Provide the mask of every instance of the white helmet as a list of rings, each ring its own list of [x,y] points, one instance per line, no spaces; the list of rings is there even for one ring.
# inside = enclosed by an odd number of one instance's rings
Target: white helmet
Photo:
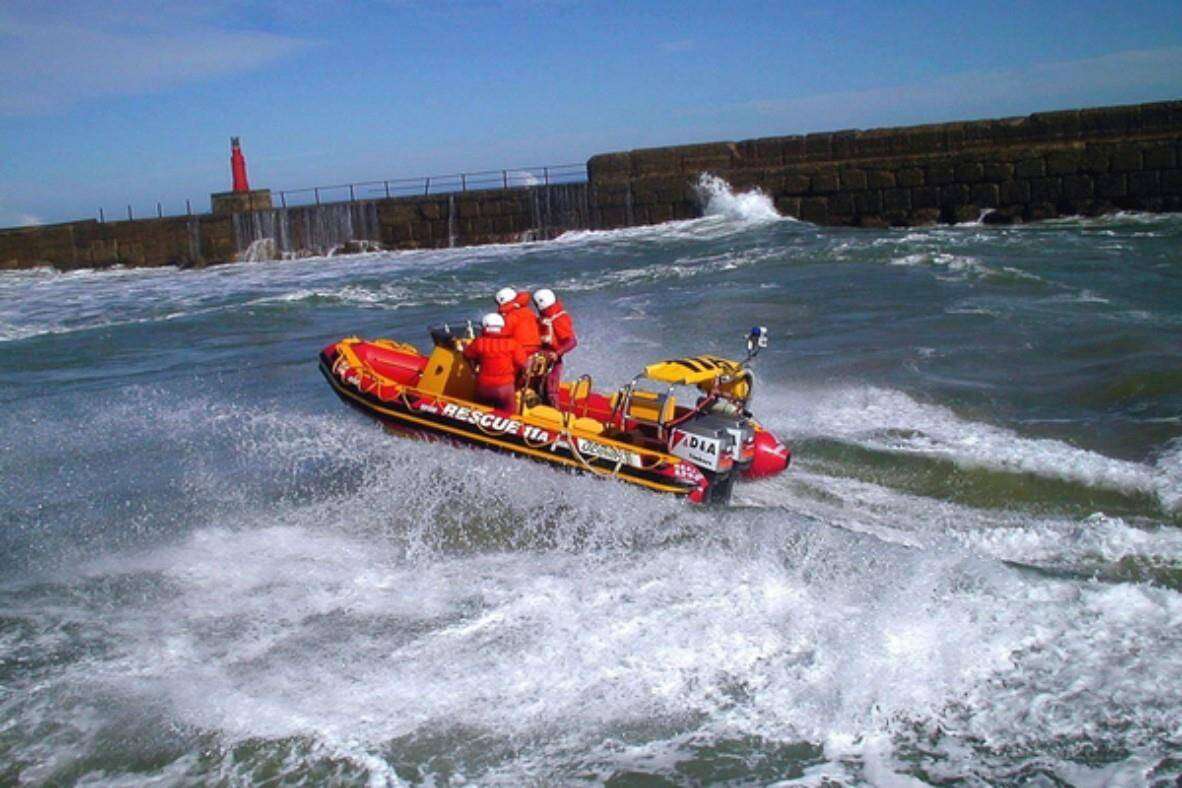
[[[495,295],[495,300],[497,304],[502,306],[514,301],[517,297],[517,293],[512,287],[504,287],[497,291]]]
[[[556,302],[556,297],[552,290],[543,288],[536,291],[533,295],[533,300],[538,309],[543,310],[553,306]]]
[[[505,325],[504,319],[500,314],[494,313],[487,313],[482,319],[482,325],[485,331],[491,334],[499,334],[503,329]]]

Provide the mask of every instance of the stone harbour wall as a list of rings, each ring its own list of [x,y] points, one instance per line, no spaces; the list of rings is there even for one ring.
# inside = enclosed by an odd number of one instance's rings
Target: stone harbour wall
[[[237,261],[368,250],[377,247],[399,249],[436,248],[549,239],[569,230],[589,227],[588,187],[586,183],[546,185],[307,206],[194,216],[100,223],[94,220],[0,230],[0,270],[48,266],[63,270],[121,265],[137,267],[171,265],[188,267]]]
[[[977,220],[984,212],[987,223],[1030,221],[1072,214],[1090,215],[1119,210],[1182,211],[1182,101],[1044,113],[1023,117],[868,130],[853,130],[598,154],[588,162],[593,225],[604,229],[695,217],[701,212],[693,185],[704,171],[721,177],[739,191],[757,186],[774,199],[779,212],[818,224],[877,227]]]
[[[588,161],[588,183],[545,185],[294,207],[234,211],[231,202],[218,203],[228,212],[196,216],[101,223],[93,220],[0,230],[0,268],[201,265],[241,260],[366,250],[432,248],[547,239],[572,229],[606,229],[692,218],[703,212],[695,187],[703,172],[722,177],[738,191],[758,187],[773,198],[781,213],[819,224],[877,227],[983,220],[988,223],[1031,221],[1072,214],[1098,214],[1117,210],[1182,211],[1182,101],[1042,113],[1021,117],[868,130],[852,130],[597,154]]]
[[[120,265],[137,267],[171,265],[192,266],[235,259],[235,248],[232,215],[203,215],[199,216],[110,222],[102,223],[92,220],[0,230],[0,270],[49,266],[64,270]]]

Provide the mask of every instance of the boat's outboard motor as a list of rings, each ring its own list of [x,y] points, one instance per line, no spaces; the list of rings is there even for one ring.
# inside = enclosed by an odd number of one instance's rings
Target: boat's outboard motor
[[[670,453],[687,460],[697,466],[711,478],[710,502],[724,503],[729,499],[734,480],[749,467],[754,457],[755,429],[747,419],[711,413],[701,413],[669,430],[668,445]]]

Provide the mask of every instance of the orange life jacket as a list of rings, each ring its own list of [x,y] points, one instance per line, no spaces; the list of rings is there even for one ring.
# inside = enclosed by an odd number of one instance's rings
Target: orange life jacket
[[[524,367],[529,355],[512,336],[502,335],[483,334],[465,347],[462,353],[465,357],[478,363],[477,384],[484,386],[494,386],[511,385],[515,383],[517,371]]]
[[[500,306],[498,310],[505,320],[504,336],[512,336],[530,354],[540,349],[541,343],[537,320],[533,312],[528,306],[530,296],[527,292],[519,295],[516,300]],[[521,305],[523,294],[525,298],[525,306]]]
[[[541,328],[541,340],[545,347],[556,352],[561,356],[573,349],[577,346],[577,339],[573,327],[573,323],[560,301],[556,300],[554,304],[542,311],[539,321]]]

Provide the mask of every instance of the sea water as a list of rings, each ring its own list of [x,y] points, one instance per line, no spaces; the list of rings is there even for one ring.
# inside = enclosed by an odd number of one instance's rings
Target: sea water
[[[555,242],[179,269],[0,273],[0,782],[492,784],[549,783],[995,783],[1172,785],[1182,772],[1182,217],[1129,215],[1002,228],[973,225],[874,231],[821,228],[777,216],[766,198],[703,181],[703,219],[620,231],[571,233]],[[610,391],[651,361],[688,353],[738,354],[749,326],[768,325],[772,345],[757,358],[755,411],[796,453],[786,475],[737,488],[731,507],[704,511],[637,489],[475,451],[396,439],[339,402],[316,370],[316,352],[341,336],[389,337],[429,347],[428,324],[480,317],[502,285],[554,288],[572,315],[581,341],[566,367]]]

